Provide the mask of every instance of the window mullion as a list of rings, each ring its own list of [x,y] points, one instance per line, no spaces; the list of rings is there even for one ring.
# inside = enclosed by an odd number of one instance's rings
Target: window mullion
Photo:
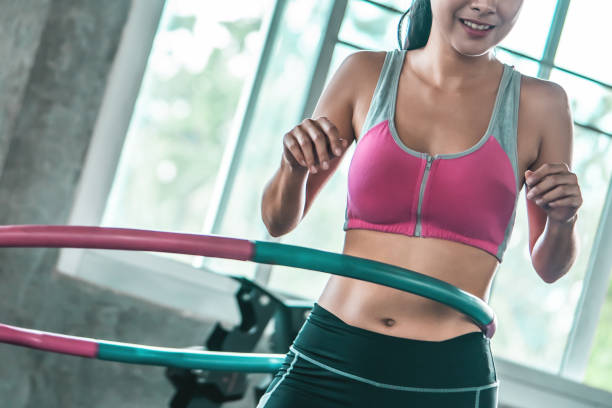
[[[234,122],[234,130],[225,148],[223,157],[217,177],[206,218],[203,227],[203,234],[213,234],[218,232],[224,216],[240,162],[240,160],[256,109],[258,101],[273,51],[280,24],[287,0],[276,0],[274,8],[264,29],[266,34],[257,68],[252,78],[249,90],[241,100]]]
[[[311,116],[314,110],[325,85],[334,51],[338,40],[338,36],[346,11],[348,0],[336,0],[331,10],[315,67],[312,77],[307,97],[306,96],[302,116],[300,121]]]
[[[547,79],[550,77],[551,70],[551,66],[553,66],[556,53],[559,45],[560,39],[570,3],[570,0],[558,0],[553,17],[545,47],[543,53],[542,60],[543,64],[540,66],[537,77]]]
[[[360,1],[371,4],[372,5],[376,7],[380,8],[384,10],[398,14],[403,14],[403,11],[400,10],[395,7],[387,5],[388,4],[381,3],[377,1],[371,0],[360,0]]]

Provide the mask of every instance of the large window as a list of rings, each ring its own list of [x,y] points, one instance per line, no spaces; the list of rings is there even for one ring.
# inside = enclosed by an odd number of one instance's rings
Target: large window
[[[270,239],[260,217],[261,192],[280,164],[282,135],[311,114],[321,90],[347,55],[361,49],[397,49],[396,30],[400,15],[410,4],[410,0],[380,1],[354,0],[272,0],[264,1],[230,0],[220,3],[168,0],[161,19],[121,153],[120,162],[102,215],[88,218],[87,223],[215,234],[252,239]],[[604,21],[612,10],[609,0],[575,1],[542,0],[525,2],[518,24],[496,51],[497,57],[527,75],[540,77],[560,83],[570,96],[575,123],[573,170],[578,175],[584,199],[577,226],[580,240],[580,255],[569,274],[551,286],[542,282],[530,264],[524,190],[519,198],[515,227],[503,262],[496,275],[491,301],[501,323],[492,345],[495,357],[612,391],[611,331],[612,289],[597,292],[593,282],[608,281],[612,265],[599,241],[603,230],[612,233],[606,204],[612,179],[612,62],[605,39],[612,37],[611,26]],[[281,238],[282,242],[338,252],[342,249],[347,172],[353,146],[305,218],[294,232]],[[317,299],[328,278],[327,274],[223,260],[173,257],[183,267],[202,269],[201,288],[209,286],[210,274],[238,274],[253,278],[273,289],[304,298]],[[586,331],[584,309],[599,312],[599,324]],[[110,279],[105,284],[126,290]],[[184,298],[177,307],[189,307]],[[607,271],[596,265],[609,265]]]
[[[265,11],[271,7],[271,1],[233,1],[217,3],[213,8],[196,1],[167,1],[152,48],[143,82],[123,150],[102,223],[106,226],[113,226],[193,232],[201,232],[204,226],[224,152],[232,138],[241,95],[247,87],[250,76],[257,66],[264,35],[261,31]]]

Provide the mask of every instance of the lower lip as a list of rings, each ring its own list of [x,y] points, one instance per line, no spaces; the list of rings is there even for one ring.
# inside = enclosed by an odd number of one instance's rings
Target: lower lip
[[[491,31],[495,28],[493,27],[489,28],[491,29],[483,30],[476,30],[469,27],[462,22],[460,20],[459,22],[468,33],[472,36],[478,37],[480,38],[485,36]]]

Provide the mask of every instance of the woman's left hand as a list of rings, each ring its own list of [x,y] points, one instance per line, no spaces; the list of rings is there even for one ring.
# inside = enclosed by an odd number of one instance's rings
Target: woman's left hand
[[[535,171],[527,170],[525,174],[527,189],[527,198],[533,201],[546,212],[549,218],[560,223],[565,223],[570,221],[576,216],[578,208],[582,205],[583,202],[576,174],[570,171],[567,163],[547,163],[543,165]]]

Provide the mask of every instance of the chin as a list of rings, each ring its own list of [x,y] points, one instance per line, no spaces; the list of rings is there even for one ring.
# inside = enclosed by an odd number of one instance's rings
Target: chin
[[[482,57],[488,54],[489,52],[489,50],[485,50],[477,53],[467,53],[469,52],[462,53],[463,56],[473,58],[477,58]]]
[[[481,57],[490,53],[493,49],[493,47],[478,47],[462,46],[464,47],[458,46],[453,46],[454,50],[459,54],[466,57]]]

